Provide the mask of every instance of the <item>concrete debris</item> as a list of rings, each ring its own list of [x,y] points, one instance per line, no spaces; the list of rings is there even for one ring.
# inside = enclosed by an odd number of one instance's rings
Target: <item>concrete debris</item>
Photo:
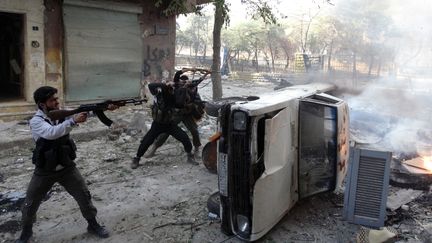
[[[123,133],[126,129],[128,125],[128,122],[121,119],[117,119],[111,126],[110,129],[110,133],[113,134],[119,135]]]
[[[0,225],[0,233],[14,233],[20,230],[21,226],[20,227],[21,223],[19,221],[15,220],[9,220],[1,224]]]
[[[409,206],[407,205],[402,205],[401,208],[402,210],[407,211],[409,210]]]
[[[134,135],[138,133],[146,133],[148,130],[148,128],[146,124],[146,115],[142,113],[138,112],[136,114],[135,112],[127,128],[126,133],[129,135]]]
[[[20,209],[22,204],[23,203],[26,196],[26,193],[21,191],[11,191],[13,192],[8,192],[4,194],[0,194],[0,214],[5,213],[11,211],[16,211]]]
[[[390,227],[385,227],[381,228],[378,230],[370,229],[363,227],[362,227],[357,235],[356,239],[357,243],[382,243],[395,238],[398,234],[396,230],[394,228]]]
[[[432,236],[432,223],[430,223],[426,225],[423,225],[424,228],[427,233]]]
[[[208,214],[208,218],[211,220],[215,220],[219,219],[218,215],[210,212]]]
[[[425,170],[420,167],[422,165],[416,160],[420,157],[410,155],[407,159],[401,158],[393,158],[391,165],[390,181],[390,185],[405,188],[409,188],[417,190],[428,190],[432,182],[432,175]]]
[[[404,205],[407,204],[422,195],[423,192],[418,190],[408,189],[400,189],[393,194],[388,196],[387,203],[387,208],[391,210],[392,211],[394,211]]]
[[[118,159],[117,155],[114,153],[108,153],[107,155],[103,157],[103,161],[108,162],[112,162]]]
[[[17,125],[29,125],[29,121],[27,120],[21,120],[17,122]]]
[[[293,86],[293,83],[292,83],[287,80],[283,78],[282,79],[281,77],[280,82],[274,89],[275,90],[281,89],[287,87]]]
[[[118,134],[108,133],[107,136],[109,140],[113,141],[118,139],[119,137],[119,135]]]

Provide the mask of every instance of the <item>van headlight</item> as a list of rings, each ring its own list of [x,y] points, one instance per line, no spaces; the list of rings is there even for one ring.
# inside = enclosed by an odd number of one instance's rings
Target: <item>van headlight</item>
[[[250,230],[250,226],[248,217],[247,217],[243,215],[237,215],[237,223],[238,229],[242,232],[240,233],[245,233],[249,234]]]
[[[247,115],[245,112],[239,111],[235,111],[233,115],[233,128],[236,130],[242,131],[246,130],[247,122]]]

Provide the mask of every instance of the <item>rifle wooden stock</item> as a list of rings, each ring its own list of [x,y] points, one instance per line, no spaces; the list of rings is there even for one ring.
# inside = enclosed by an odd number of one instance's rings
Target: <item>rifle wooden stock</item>
[[[50,119],[54,121],[55,120],[61,120],[67,117],[81,112],[81,110],[79,109],[76,109],[72,110],[56,110],[50,111],[47,115]]]

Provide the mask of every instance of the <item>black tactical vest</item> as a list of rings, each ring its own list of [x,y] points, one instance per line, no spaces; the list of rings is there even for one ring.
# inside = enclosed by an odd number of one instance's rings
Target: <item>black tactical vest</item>
[[[75,165],[73,161],[76,157],[76,146],[74,142],[68,134],[54,140],[50,140],[40,137],[36,142],[36,146],[33,152],[32,161],[35,165],[37,169],[45,171],[55,171],[58,164],[64,167],[69,167]],[[43,119],[47,122],[51,124],[48,119]]]

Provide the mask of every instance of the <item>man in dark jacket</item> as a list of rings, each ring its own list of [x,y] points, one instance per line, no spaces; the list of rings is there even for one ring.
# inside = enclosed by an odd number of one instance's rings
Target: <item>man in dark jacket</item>
[[[175,73],[174,78],[174,85],[175,89],[183,88],[183,87],[187,88],[188,93],[190,97],[189,103],[184,105],[185,106],[173,115],[173,122],[176,124],[183,123],[192,135],[192,141],[194,148],[194,153],[197,157],[201,144],[200,137],[198,129],[197,120],[201,119],[204,112],[204,106],[200,96],[198,92],[197,85],[207,77],[211,72],[207,70],[203,69],[191,68],[183,68]],[[169,136],[169,134],[164,133],[159,136],[153,144],[148,153],[145,157],[153,157],[157,149],[165,143]],[[187,72],[201,72],[203,75],[198,79],[191,81],[190,82],[188,76],[182,74]]]
[[[76,156],[75,152],[76,148],[74,143],[69,136],[70,131],[79,123],[85,122],[87,118],[87,113],[80,113],[60,121],[51,120],[47,115],[49,111],[59,109],[59,104],[57,94],[57,89],[49,86],[44,86],[37,89],[34,93],[34,99],[39,109],[30,121],[30,126],[33,138],[36,142],[36,147],[33,152],[33,156],[32,160],[36,167],[28,187],[22,210],[22,224],[23,228],[20,237],[16,242],[28,242],[32,235],[32,226],[36,219],[36,213],[43,199],[51,188],[57,182],[64,187],[67,192],[76,200],[80,208],[82,214],[88,223],[88,231],[102,238],[109,237],[109,232],[96,221],[97,210],[92,203],[90,193],[83,178],[73,162]],[[109,109],[115,109],[115,106],[110,106]]]
[[[150,146],[160,134],[165,133],[171,135],[182,143],[187,154],[187,162],[194,164],[198,164],[195,160],[194,155],[192,152],[192,145],[188,136],[173,120],[173,115],[176,109],[181,109],[190,98],[186,89],[174,89],[174,83],[171,82],[167,84],[159,83],[150,83],[148,86],[150,93],[155,96],[155,98],[152,110],[153,121],[150,129],[145,135],[141,141],[136,155],[132,161],[131,168],[135,169],[139,166],[139,162],[141,158]]]

